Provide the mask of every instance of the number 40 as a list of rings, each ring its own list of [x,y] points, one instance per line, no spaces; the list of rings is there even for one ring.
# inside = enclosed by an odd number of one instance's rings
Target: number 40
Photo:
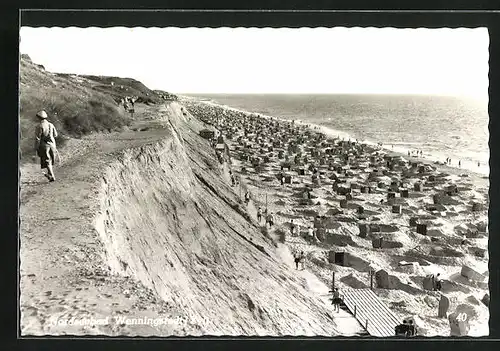
[[[468,316],[467,313],[461,312],[461,314],[460,312],[456,318],[456,320],[460,322],[464,322],[466,321]]]

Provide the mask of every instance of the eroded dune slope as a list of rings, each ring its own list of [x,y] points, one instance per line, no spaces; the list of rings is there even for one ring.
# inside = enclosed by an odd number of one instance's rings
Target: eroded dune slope
[[[318,295],[308,290],[306,282],[298,276],[294,269],[281,261],[271,240],[262,234],[257,224],[250,217],[225,179],[223,167],[218,163],[213,148],[197,134],[203,126],[188,114],[183,113],[179,104],[172,103],[161,112],[165,119],[165,137],[161,140],[123,151],[108,165],[102,177],[98,197],[100,211],[93,222],[104,249],[104,263],[110,266],[111,275],[127,276],[149,288],[173,309],[182,312],[195,329],[190,332],[197,334],[227,335],[337,335],[336,322]]]

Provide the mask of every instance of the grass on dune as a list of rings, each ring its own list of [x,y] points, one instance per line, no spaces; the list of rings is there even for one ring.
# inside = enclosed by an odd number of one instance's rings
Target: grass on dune
[[[36,112],[42,109],[46,110],[49,116],[49,121],[55,125],[60,135],[58,142],[61,146],[66,136],[80,137],[91,132],[96,132],[117,130],[131,121],[127,112],[119,106],[112,96],[95,90],[85,81],[72,79],[69,75],[65,77],[47,72],[29,61],[21,59],[20,76],[20,146],[22,155],[27,154],[33,154],[34,132],[37,121],[35,116]]]

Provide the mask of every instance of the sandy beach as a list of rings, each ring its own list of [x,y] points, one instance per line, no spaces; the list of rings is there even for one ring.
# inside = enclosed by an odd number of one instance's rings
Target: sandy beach
[[[488,336],[488,238],[487,217],[489,180],[484,175],[396,152],[371,145],[339,139],[320,133],[320,128],[295,121],[281,120],[185,97],[183,102],[191,114],[201,119],[214,134],[213,146],[226,173],[227,180],[244,202],[246,191],[250,199],[247,205],[248,213],[256,219],[259,206],[263,213],[262,232],[286,246],[292,255],[303,251],[306,257],[306,267],[328,286],[332,285],[332,272],[335,272],[335,284],[339,289],[371,287],[399,318],[413,318],[421,336],[450,336],[450,321],[442,315],[443,304],[448,306],[444,314],[466,312],[468,320],[451,331],[452,335]],[[429,275],[441,276],[442,286],[437,292],[428,282]],[[266,213],[272,216],[274,225],[270,227],[266,222]]]

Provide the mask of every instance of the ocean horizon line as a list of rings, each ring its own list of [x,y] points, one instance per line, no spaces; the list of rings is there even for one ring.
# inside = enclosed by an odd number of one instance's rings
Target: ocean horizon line
[[[200,95],[204,96],[261,96],[265,95],[284,96],[408,96],[431,97],[465,98],[467,99],[484,100],[489,100],[489,96],[477,95],[453,94],[423,93],[397,93],[393,92],[387,93],[363,92],[333,92],[329,93],[323,92],[324,93],[306,92],[292,92],[294,93],[282,92],[240,92],[236,93],[230,92],[185,92],[181,93],[176,93],[179,95],[195,97]]]

